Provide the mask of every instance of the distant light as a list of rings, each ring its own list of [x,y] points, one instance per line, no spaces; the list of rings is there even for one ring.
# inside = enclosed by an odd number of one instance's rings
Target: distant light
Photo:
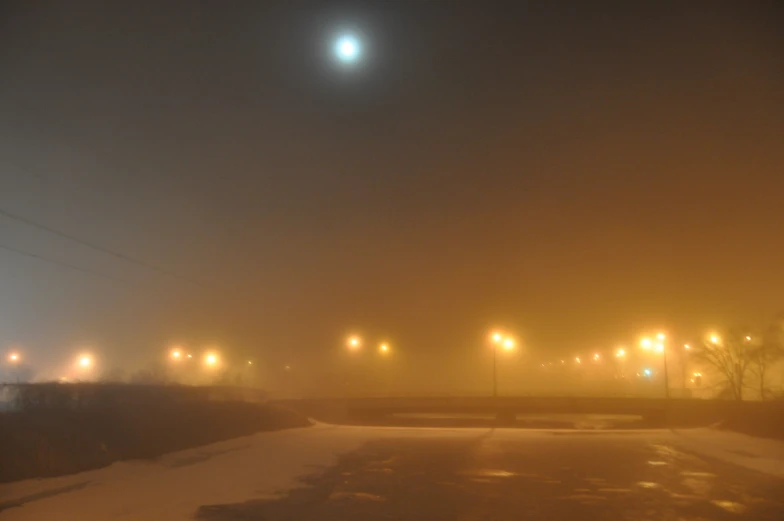
[[[388,352],[389,348],[387,344],[382,344],[379,346],[379,350],[383,353],[384,353]]]
[[[644,375],[647,376],[651,376],[652,373],[651,369],[646,368],[646,369],[643,370]]]
[[[581,362],[581,361],[580,357],[575,357],[575,359],[576,363],[580,364]]]
[[[335,53],[339,60],[345,63],[353,63],[359,59],[361,52],[361,46],[359,41],[354,35],[343,35],[336,40],[334,48]]]
[[[663,333],[658,333],[656,336],[657,339],[661,341],[663,341],[666,339],[666,335]]]
[[[751,341],[752,339],[752,337],[748,335],[745,337],[746,341]]]
[[[600,355],[601,354],[598,353],[594,354],[593,358],[596,362],[597,361],[600,359]]]
[[[361,339],[357,336],[350,336],[347,341],[347,344],[350,349],[355,350],[361,347]]]
[[[656,351],[662,353],[660,352],[664,352],[664,345],[661,343],[657,343],[655,347]]]
[[[187,358],[190,358],[188,359],[192,358],[192,354],[188,353],[190,354],[187,354]]]
[[[204,362],[208,367],[213,367],[217,365],[218,363],[218,357],[216,354],[212,353],[207,353],[209,354],[205,355]]]
[[[621,358],[625,356],[626,354],[625,349],[623,348],[618,348],[617,352],[616,353],[616,357]]]
[[[83,368],[89,368],[92,364],[92,358],[88,355],[84,355],[80,357],[78,361],[78,365]]]
[[[253,365],[253,362],[249,360],[247,363],[249,365]]]
[[[711,334],[709,338],[711,343],[715,344],[719,344],[720,340],[720,338],[715,334]]]
[[[21,356],[17,353],[12,353],[10,354],[9,354],[8,358],[11,363],[16,363],[20,361],[21,360]]]
[[[515,341],[511,338],[505,338],[503,342],[503,346],[505,350],[510,350],[514,348],[515,346]]]
[[[178,349],[173,349],[171,352],[171,358],[177,360],[181,359],[182,355],[182,352]]]
[[[561,365],[562,364],[565,364],[565,360],[560,360]]]
[[[287,365],[283,368],[287,371],[290,371],[291,367],[288,365]]]
[[[652,342],[650,338],[645,337],[641,339],[640,343],[640,347],[644,349],[650,349],[652,345]]]
[[[684,349],[688,350],[690,349],[690,345],[688,344],[684,344]]]
[[[503,335],[499,332],[494,332],[491,334],[491,338],[492,342],[497,343],[501,343],[503,339]]]
[[[694,372],[693,375],[695,377],[700,377],[702,376],[700,372]]]

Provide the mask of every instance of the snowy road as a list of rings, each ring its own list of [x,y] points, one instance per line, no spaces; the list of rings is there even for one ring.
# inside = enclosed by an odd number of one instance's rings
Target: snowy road
[[[315,426],[311,428],[264,433],[173,454],[154,462],[121,462],[110,467],[71,476],[0,485],[0,520],[184,520],[198,518],[216,521],[242,519],[369,519],[381,517],[420,519],[513,519],[525,512],[533,519],[580,513],[582,519],[603,519],[603,512],[613,512],[613,519],[760,519],[783,519],[784,475],[784,444],[705,430],[681,431],[541,431],[501,429],[434,429]],[[303,486],[301,478],[310,475],[309,486],[287,496],[286,491]]]

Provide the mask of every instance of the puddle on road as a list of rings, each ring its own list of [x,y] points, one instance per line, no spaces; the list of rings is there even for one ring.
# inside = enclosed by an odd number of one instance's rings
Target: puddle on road
[[[355,500],[373,501],[377,502],[384,501],[386,499],[379,495],[362,492],[336,492],[331,494],[328,498],[329,501],[332,501],[344,499]]]
[[[691,477],[706,477],[715,478],[716,476],[715,474],[707,472],[689,471],[682,471],[681,474],[682,476]]]
[[[734,513],[740,514],[746,511],[747,507],[745,505],[735,502],[727,500],[712,500],[711,503],[718,507],[723,509],[729,512]]]
[[[481,469],[479,470],[474,470],[461,473],[463,475],[481,477],[488,477],[507,478],[520,475],[517,473],[508,471],[500,469]]]

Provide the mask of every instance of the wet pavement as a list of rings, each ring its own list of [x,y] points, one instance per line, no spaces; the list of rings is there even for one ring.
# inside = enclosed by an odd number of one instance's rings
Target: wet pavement
[[[391,435],[368,441],[358,449],[341,455],[336,466],[318,470],[302,480],[302,486],[273,499],[201,506],[195,516],[202,521],[279,520],[493,520],[605,520],[664,521],[732,520],[781,521],[784,517],[784,480],[681,451],[665,435],[658,438],[624,433],[558,432],[522,436],[521,431],[501,429],[462,438],[432,436],[424,438]]]

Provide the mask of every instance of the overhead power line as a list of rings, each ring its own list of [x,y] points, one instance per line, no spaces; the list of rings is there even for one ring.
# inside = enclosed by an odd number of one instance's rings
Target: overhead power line
[[[101,272],[77,266],[72,264],[47,257],[34,253],[12,247],[0,243],[0,248],[18,255],[36,259],[37,260],[50,264],[68,268],[77,271],[91,275],[96,276],[115,281],[116,282],[126,283],[126,281]]]
[[[0,215],[8,218],[39,229],[97,251],[111,256],[129,263],[134,264],[170,277],[184,281],[197,286],[201,286],[200,284],[188,278],[141,260],[107,248],[94,243],[66,233],[35,221],[0,208]]]

